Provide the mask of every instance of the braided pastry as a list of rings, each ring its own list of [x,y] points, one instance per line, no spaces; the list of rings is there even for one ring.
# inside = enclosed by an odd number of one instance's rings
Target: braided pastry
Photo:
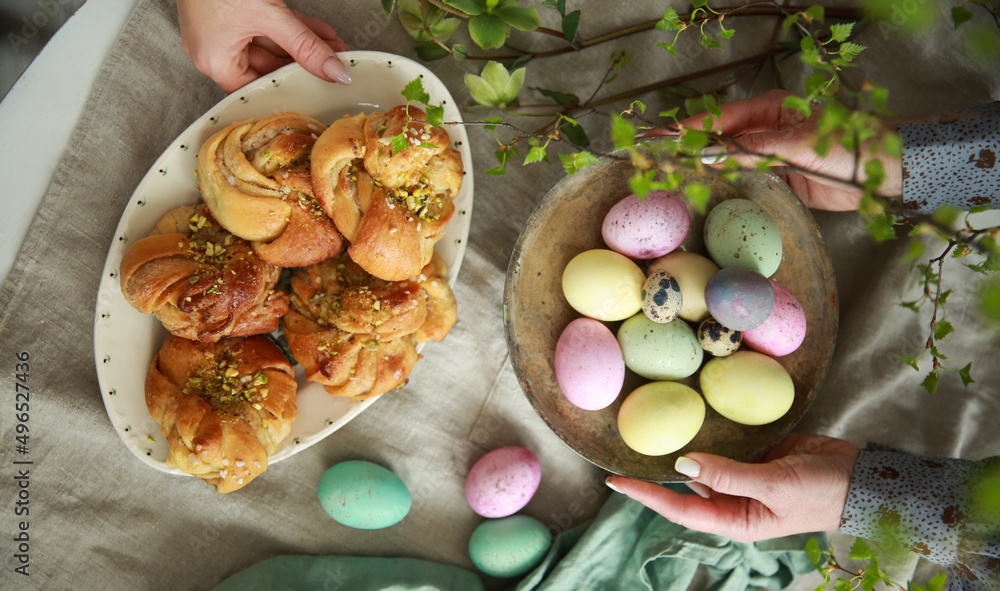
[[[427,124],[424,112],[416,107],[397,106],[384,113],[362,114],[338,120],[319,136],[311,155],[313,182],[317,199],[350,244],[349,251],[351,258],[372,275],[393,282],[413,277],[430,262],[435,242],[440,240],[454,212],[453,200],[460,190],[463,172],[461,156],[451,147],[448,135],[441,127]],[[406,133],[409,147],[394,153],[391,137]]]
[[[203,205],[177,208],[167,213],[158,223],[151,235],[134,243],[123,257],[120,267],[121,289],[127,301],[140,312],[155,315],[172,334],[185,338],[206,341],[216,341],[225,336],[246,336],[267,333],[277,329],[279,319],[288,311],[288,295],[274,289],[281,270],[261,260],[251,249],[249,244],[222,229]]]
[[[317,137],[325,128],[316,120],[298,113],[280,113],[261,119],[250,119],[234,123],[209,138],[198,154],[197,167],[199,189],[213,214],[225,228],[237,236],[252,241],[254,250],[263,260],[281,267],[305,266],[324,260],[340,251],[342,241],[336,227],[314,198],[310,170],[310,154]]]
[[[373,277],[352,260],[345,251],[341,256],[300,270],[291,280],[293,310],[284,318],[283,327],[292,353],[305,369],[307,379],[323,384],[329,393],[361,400],[402,386],[419,357],[415,344],[431,339],[442,340],[454,323],[457,315],[454,296],[443,274],[443,264],[437,254],[419,277],[399,282],[390,282]]]
[[[295,382],[291,366],[276,345],[263,336],[222,340],[216,343],[202,343],[169,336],[150,366],[145,383],[146,404],[151,415],[161,426],[169,447],[166,464],[203,479],[222,494],[242,488],[267,468],[268,457],[288,434],[297,412]]]

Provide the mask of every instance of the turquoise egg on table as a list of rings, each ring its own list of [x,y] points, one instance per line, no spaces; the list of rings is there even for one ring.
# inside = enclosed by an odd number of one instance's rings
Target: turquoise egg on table
[[[623,322],[617,331],[617,338],[622,351],[626,367],[641,376],[651,380],[664,381],[679,380],[692,375],[700,368],[703,358],[704,352],[693,329],[684,321],[679,318],[666,323],[658,323],[649,319],[644,313],[640,312]]]
[[[469,544],[469,554],[473,563],[479,570],[488,575],[501,578],[517,577],[526,573],[539,564],[547,552],[552,542],[552,534],[539,520],[518,514],[508,517],[486,521],[476,528],[471,537]]]
[[[318,492],[321,506],[335,520],[344,525],[359,529],[379,529],[391,526],[402,520],[410,510],[412,501],[410,493],[401,479],[388,469],[367,461],[356,460],[341,462],[328,469],[321,479]]]

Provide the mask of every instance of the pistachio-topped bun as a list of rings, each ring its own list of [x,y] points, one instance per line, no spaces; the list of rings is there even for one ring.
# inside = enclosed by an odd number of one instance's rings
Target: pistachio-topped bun
[[[260,119],[249,119],[234,123],[213,135],[203,146],[198,155],[197,168],[199,189],[213,214],[228,231],[251,242],[256,253],[267,262],[282,267],[304,266],[324,260],[340,251],[342,240],[333,223],[314,197],[310,165],[310,154],[317,138],[326,128],[316,120],[300,113],[282,112]]]
[[[215,343],[205,343],[169,336],[150,366],[145,383],[145,399],[150,414],[162,427],[161,431],[168,441],[167,464],[206,481],[223,494],[239,489],[266,470],[269,456],[289,433],[297,413],[296,394],[297,387],[290,364],[275,344],[263,336],[222,340]]]
[[[223,229],[204,205],[182,207],[170,211],[158,222],[151,235],[134,243],[126,253],[120,265],[121,289],[127,301],[140,312],[155,315],[172,334],[189,339],[211,342],[226,336],[247,336],[271,332],[277,328],[279,320],[288,310],[288,295],[274,289],[281,270],[263,261],[253,251],[250,244]]]
[[[391,281],[398,281],[416,276],[424,266],[430,263],[434,245],[442,237],[454,211],[453,201],[461,187],[463,171],[461,156],[451,147],[448,135],[441,127],[428,125],[424,112],[416,107],[396,106],[387,112],[344,117],[331,125],[317,140],[311,156],[313,185],[317,199],[350,244],[348,251],[352,259],[374,276]],[[406,148],[400,151],[393,143],[393,137],[406,137]]]
[[[444,274],[444,266],[437,254],[417,277],[399,281],[388,281],[376,278],[356,264],[345,251],[338,257],[300,270],[292,279],[292,309],[283,323],[290,350],[305,369],[307,379],[322,384],[330,394],[360,399],[371,397],[401,386],[419,358],[416,348],[418,342],[443,339],[456,320],[455,300]]]

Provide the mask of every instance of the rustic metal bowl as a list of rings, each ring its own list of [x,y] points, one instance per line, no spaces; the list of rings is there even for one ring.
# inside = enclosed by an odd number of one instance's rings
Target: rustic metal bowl
[[[834,351],[838,322],[837,294],[831,262],[813,217],[784,182],[770,172],[744,171],[737,182],[727,182],[712,170],[696,178],[710,186],[712,196],[707,209],[726,199],[743,198],[755,201],[770,213],[780,230],[783,242],[783,261],[773,278],[790,289],[806,310],[808,329],[804,344],[793,353],[777,360],[787,369],[795,385],[795,399],[790,411],[777,421],[757,427],[733,423],[708,407],[704,424],[694,440],[676,453],[656,457],[639,454],[626,446],[618,433],[617,416],[621,403],[629,392],[647,381],[627,370],[623,391],[614,404],[600,411],[584,411],[568,401],[559,388],[554,371],[554,352],[558,338],[568,323],[581,316],[566,303],[561,286],[562,270],[574,256],[589,249],[606,248],[601,235],[601,224],[610,207],[629,194],[633,167],[627,160],[605,159],[559,181],[542,200],[528,220],[513,251],[506,278],[504,297],[504,319],[506,338],[514,370],[529,401],[552,430],[576,452],[599,467],[616,474],[659,482],[672,482],[689,480],[673,469],[676,458],[690,451],[710,452],[745,462],[759,456],[791,431],[809,407]],[[691,206],[692,227],[682,248],[705,254],[703,239],[704,215]],[[699,391],[696,375],[682,381]],[[614,333],[619,323],[608,324]]]

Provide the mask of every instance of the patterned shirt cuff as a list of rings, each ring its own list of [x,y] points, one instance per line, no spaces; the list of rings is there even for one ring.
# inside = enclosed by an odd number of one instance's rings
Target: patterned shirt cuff
[[[895,542],[937,564],[950,565],[956,561],[963,519],[967,504],[965,481],[972,462],[956,459],[919,457],[900,452],[878,451],[867,449],[861,451],[854,470],[839,531],[855,536],[883,542]]]
[[[949,205],[964,211],[981,204],[1000,208],[1000,164],[997,160],[1000,153],[1000,101],[947,115],[931,121],[899,124],[898,131],[903,144],[902,167],[904,204],[909,209],[921,213],[932,213],[942,205]]]

